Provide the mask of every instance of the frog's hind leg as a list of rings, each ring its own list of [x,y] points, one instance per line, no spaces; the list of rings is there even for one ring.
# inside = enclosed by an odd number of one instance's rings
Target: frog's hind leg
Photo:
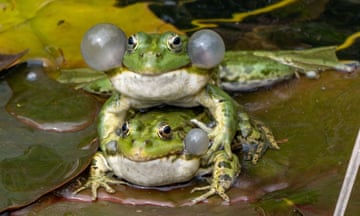
[[[251,160],[253,164],[256,164],[259,159],[264,155],[268,148],[275,149],[280,149],[276,141],[274,136],[269,128],[261,121],[250,118],[247,113],[243,112],[238,113],[239,122],[238,129],[238,133],[235,138],[243,145],[245,160]]]
[[[277,143],[274,136],[271,131],[267,126],[265,126],[263,122],[257,120],[253,120],[254,122],[255,127],[262,131],[262,138],[260,139],[258,139],[258,144],[256,150],[253,155],[251,160],[253,164],[256,164],[258,161],[264,154],[268,148],[273,149],[279,150],[280,148]]]
[[[202,187],[197,187],[192,190],[191,193],[197,191],[208,190],[207,192],[200,196],[192,200],[194,204],[205,200],[209,197],[216,194],[220,196],[225,202],[230,202],[230,198],[225,193],[232,185],[236,179],[240,172],[240,164],[237,157],[234,153],[231,159],[228,158],[224,150],[215,152],[214,159],[211,161],[214,161],[213,166],[212,179],[210,185]]]

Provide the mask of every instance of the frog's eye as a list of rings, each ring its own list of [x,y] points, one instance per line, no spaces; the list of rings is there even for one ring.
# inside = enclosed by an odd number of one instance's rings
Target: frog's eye
[[[138,41],[135,35],[133,35],[129,37],[127,43],[127,51],[130,52],[134,51],[136,48],[138,44]]]
[[[125,137],[129,135],[130,133],[129,123],[128,122],[124,122],[122,126],[122,127],[117,130],[116,129],[116,134],[121,137]]]
[[[170,50],[174,52],[178,52],[182,51],[183,45],[183,44],[182,40],[180,36],[174,33],[175,34],[171,34],[168,39],[167,44],[167,45]]]
[[[157,133],[160,138],[163,139],[167,139],[171,138],[172,132],[172,130],[170,126],[166,124],[161,124],[159,128]]]

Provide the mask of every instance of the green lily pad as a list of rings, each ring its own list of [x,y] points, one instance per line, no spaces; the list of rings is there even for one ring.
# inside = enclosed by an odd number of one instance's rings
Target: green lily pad
[[[38,203],[28,210],[33,214],[46,214],[55,210],[60,215],[66,213],[85,215],[95,215],[88,208],[97,213],[109,214],[116,211],[127,212],[132,216],[140,212],[143,215],[166,214],[181,214],[188,211],[195,212],[199,211],[208,215],[227,215],[242,212],[247,215],[257,215],[261,213],[268,215],[287,215],[295,213],[306,215],[331,215],[335,206],[350,155],[360,123],[360,117],[357,113],[360,102],[360,71],[350,74],[343,74],[336,72],[328,72],[319,80],[298,79],[261,91],[242,95],[237,98],[248,110],[251,114],[269,125],[280,142],[281,150],[269,150],[257,165],[243,164],[243,170],[238,180],[228,193],[232,201],[230,206],[224,205],[219,197],[211,197],[206,203],[188,207],[189,201],[198,194],[190,194],[191,188],[201,183],[195,181],[172,188],[152,189],[137,188],[123,185],[114,187],[118,191],[114,194],[108,194],[100,188],[99,200],[95,203],[90,201],[91,197],[90,189],[74,197],[70,192],[80,185],[66,187],[57,192],[68,199],[59,201]],[[352,215],[359,211],[358,203],[360,199],[360,185],[356,183],[349,205],[347,213]]]
[[[72,184],[56,192],[57,196],[61,195],[66,198],[61,200],[49,198],[27,209],[33,214],[43,215],[56,210],[59,215],[67,213],[84,215],[109,214],[117,211],[126,212],[130,215],[134,215],[140,212],[144,215],[166,214],[181,214],[188,211],[205,213],[209,215],[228,215],[237,212],[243,212],[247,215],[257,215],[261,213],[268,215],[287,215],[295,213],[306,215],[331,215],[335,206],[350,155],[360,123],[360,117],[357,113],[360,102],[360,71],[350,74],[344,74],[329,71],[319,80],[298,79],[261,91],[242,95],[237,98],[248,110],[251,114],[269,125],[281,143],[281,150],[269,150],[256,166],[244,162],[242,172],[238,180],[228,193],[232,201],[230,206],[224,205],[221,199],[215,196],[210,198],[206,203],[193,206],[187,206],[192,198],[199,194],[191,194],[190,190],[202,182],[194,181],[187,184],[164,188],[150,189],[139,188],[121,185],[114,188],[118,191],[114,194],[109,194],[100,188],[99,198],[97,202],[91,202],[90,189],[75,196],[71,193],[79,184]],[[357,204],[360,199],[360,184],[355,184],[347,213],[351,216],[360,210]]]
[[[75,132],[59,133],[57,132],[40,130],[22,122],[13,116],[9,114],[5,108],[6,104],[14,98],[21,98],[24,94],[30,99],[22,102],[23,107],[36,108],[28,106],[37,106],[36,101],[41,99],[28,93],[37,94],[41,94],[42,97],[48,97],[56,91],[62,90],[67,94],[64,86],[61,88],[54,85],[40,91],[42,85],[45,78],[38,79],[26,86],[23,76],[35,71],[28,68],[21,68],[17,67],[19,74],[13,74],[7,83],[5,79],[0,81],[0,166],[0,212],[4,210],[26,205],[34,201],[46,193],[60,186],[73,178],[87,167],[93,154],[97,149],[97,144],[93,141],[96,137],[96,129],[93,123],[94,116],[90,118],[86,115],[88,123],[82,126],[80,131]],[[98,103],[95,100],[84,94],[79,92],[72,91],[72,100],[87,101],[88,107],[82,107],[82,112],[95,114]],[[60,110],[53,106],[42,106],[41,112],[45,112],[48,117],[53,116],[55,122],[64,118]],[[67,115],[72,116],[67,120],[76,119],[79,112],[75,109],[73,111],[64,107]],[[41,77],[40,69],[36,74]],[[22,86],[22,90],[16,87],[17,85]],[[34,114],[34,119],[38,116]],[[60,118],[56,118],[59,113]],[[49,117],[48,122],[52,122]],[[15,89],[13,92],[11,86]]]
[[[17,69],[14,74],[7,79],[8,83],[12,90],[13,94],[6,107],[8,112],[23,122],[43,130],[66,131],[70,131],[81,130],[93,123],[98,110],[98,104],[93,97],[84,94],[80,94],[74,90],[51,79],[46,75],[41,67],[37,66],[34,66],[30,68]]]
[[[281,85],[270,91],[265,91],[251,94],[241,100],[253,114],[269,124],[276,136],[289,140],[281,146],[281,150],[273,153],[276,159],[289,165],[285,180],[289,185],[286,189],[266,195],[257,206],[270,214],[276,214],[282,211],[290,212],[296,209],[307,215],[310,211],[312,215],[331,215],[334,209],[350,156],[360,124],[360,115],[358,115],[358,107],[360,103],[360,70],[351,74],[342,74],[334,72],[328,72],[318,80],[308,80],[304,79],[294,80],[288,84]],[[354,186],[353,195],[358,198],[349,203],[349,212],[360,212],[356,204],[359,200],[359,186]]]
[[[116,203],[104,202],[104,201],[92,203],[76,202],[63,201],[56,202],[51,205],[47,205],[44,201],[42,206],[38,205],[36,209],[26,209],[20,212],[24,215],[51,215],[58,216],[68,214],[88,216],[107,215],[117,214],[130,216],[135,215],[155,216],[162,215],[204,215],[215,216],[238,215],[241,211],[241,215],[254,216],[258,215],[250,205],[244,203],[229,207],[212,205],[212,206],[207,205],[185,206],[175,208],[171,208],[159,206],[146,205],[142,206],[130,205],[120,205]]]

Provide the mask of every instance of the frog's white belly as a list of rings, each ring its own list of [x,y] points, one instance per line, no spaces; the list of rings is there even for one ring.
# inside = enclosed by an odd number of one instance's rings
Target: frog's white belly
[[[177,102],[187,97],[196,95],[208,83],[209,79],[208,75],[201,74],[190,73],[185,69],[176,70],[157,75],[142,75],[134,72],[128,71],[123,72],[112,77],[111,81],[115,89],[125,96],[144,102],[159,102],[172,104],[172,102]]]
[[[120,156],[109,156],[107,159],[108,165],[112,168],[115,175],[132,183],[143,186],[159,186],[177,183],[184,182],[189,180],[195,176],[199,168],[200,164],[199,159],[186,160],[182,157],[177,157],[173,156],[161,158],[153,160],[140,162],[138,161],[133,161],[119,155]]]

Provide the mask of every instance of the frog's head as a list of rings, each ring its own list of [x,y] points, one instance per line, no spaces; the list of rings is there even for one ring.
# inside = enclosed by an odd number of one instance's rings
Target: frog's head
[[[187,36],[178,34],[173,32],[167,32],[160,34],[148,34],[143,32],[139,32],[130,36],[127,40],[124,32],[117,27],[111,24],[98,24],[91,28],[84,36],[81,45],[81,51],[85,61],[91,67],[97,70],[108,71],[112,69],[121,68],[141,74],[153,75],[173,71],[182,68],[188,68],[193,67],[201,70],[213,68],[220,63],[224,56],[225,50],[225,46],[221,37],[215,32],[211,30],[202,30],[195,32],[188,40]]]
[[[154,110],[144,113],[139,112],[127,121],[118,132],[119,138],[118,143],[118,152],[127,158],[136,161],[146,161],[173,155],[189,154],[185,149],[184,140],[189,131],[191,131],[193,126],[189,120],[197,115],[192,110],[182,109],[173,110],[169,109],[161,109],[159,110]]]
[[[138,113],[124,124],[121,129],[119,141],[119,152],[129,159],[137,161],[146,161],[174,154],[182,154],[184,147],[183,140],[186,134],[185,133],[191,129],[191,127],[188,114],[179,112],[170,112],[154,110],[146,113]]]
[[[188,38],[183,35],[179,35],[173,32],[168,32],[161,34],[149,34],[142,32],[138,32],[128,38],[127,48],[123,58],[123,65],[131,71],[134,71],[139,73],[150,74],[160,73],[170,71],[187,66],[191,63],[187,51],[187,46]]]
[[[156,74],[173,71],[181,68],[193,66],[194,68],[203,69],[210,69],[216,66],[223,59],[225,51],[224,43],[221,37],[213,31],[209,30],[202,30],[195,33],[188,39],[188,36],[178,34],[173,32],[166,32],[162,34],[149,34],[142,32],[136,33],[128,38],[127,48],[123,58],[123,64],[128,70],[143,74]]]

